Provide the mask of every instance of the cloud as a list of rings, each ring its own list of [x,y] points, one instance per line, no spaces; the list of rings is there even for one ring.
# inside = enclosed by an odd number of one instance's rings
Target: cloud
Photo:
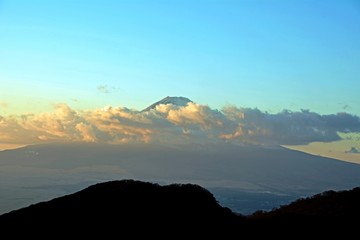
[[[8,103],[3,101],[1,102],[0,103],[0,108],[8,108]]]
[[[347,109],[351,108],[348,104],[344,104],[342,108],[344,110],[349,110]]]
[[[115,86],[110,87],[107,85],[98,85],[97,87],[97,91],[101,93],[107,93],[105,94],[110,93],[116,91],[120,90],[118,89],[120,88],[114,87]]]
[[[346,153],[359,154],[360,154],[359,148],[358,150],[356,147],[352,147],[348,150],[344,152]]]
[[[110,93],[109,89],[107,85],[99,85],[98,87],[97,85],[97,90],[101,93]]]
[[[76,111],[65,104],[58,104],[52,112],[37,114],[29,114],[17,116],[0,116],[0,143],[15,144],[25,144],[47,142],[74,142],[78,141],[108,143],[155,142],[170,142],[179,143],[192,141],[197,142],[221,141],[242,142],[271,145],[299,145],[314,142],[330,142],[340,140],[343,135],[360,134],[360,120],[358,116],[342,113],[323,115],[307,110],[303,110],[296,112],[285,110],[279,113],[273,114],[252,108],[240,108],[233,106],[226,107],[219,111],[206,106],[190,102],[185,106],[178,106],[170,104],[159,104],[156,108],[146,112],[141,112],[121,107],[113,107],[109,106],[104,108],[84,111]]]
[[[211,109],[207,106],[197,104],[190,102],[185,107],[181,107],[173,109],[168,109],[167,116],[167,120],[177,125],[186,126],[193,125],[197,125],[203,129],[208,129],[220,127],[223,125],[222,116],[219,112]]]
[[[222,110],[225,115],[233,124],[237,124],[236,128],[232,132],[224,133],[221,137],[225,139],[237,139],[252,142],[266,144],[294,144],[292,145],[304,144],[316,141],[326,142],[335,141],[341,139],[337,132],[346,132],[351,131],[360,132],[360,121],[358,117],[347,114],[325,115],[320,115],[316,113],[305,110],[298,112],[293,112],[286,110],[276,114],[270,114],[266,112],[262,112],[257,109],[229,107]]]

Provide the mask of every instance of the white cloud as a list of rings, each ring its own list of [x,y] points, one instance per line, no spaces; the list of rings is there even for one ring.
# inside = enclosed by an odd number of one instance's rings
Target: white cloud
[[[64,104],[58,104],[53,112],[38,114],[31,114],[16,116],[0,117],[0,143],[23,144],[61,141],[65,142],[74,141],[116,143],[141,142],[167,142],[198,141],[202,142],[213,141],[235,141],[274,145],[293,145],[306,144],[312,142],[329,142],[341,139],[341,133],[360,133],[360,117],[344,113],[323,115],[305,110],[294,112],[285,110],[277,114],[273,114],[250,108],[238,108],[234,106],[230,106],[218,111],[207,106],[190,102],[185,106],[180,107],[170,104],[162,104],[147,112],[141,112],[125,108],[108,106],[102,109],[83,111],[76,111]]]
[[[97,85],[97,90],[101,93],[109,93],[110,92],[108,86],[106,85],[99,85],[98,87]]]
[[[113,86],[103,85],[98,85],[96,88],[98,92],[108,94],[108,93],[112,93],[119,90],[119,88]]]

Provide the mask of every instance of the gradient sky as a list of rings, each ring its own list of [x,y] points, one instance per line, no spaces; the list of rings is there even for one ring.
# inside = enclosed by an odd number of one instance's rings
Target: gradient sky
[[[344,111],[360,115],[359,93],[360,85],[360,3],[356,1],[270,1],[201,1],[106,1],[76,0],[53,1],[1,0],[0,8],[0,114],[47,111],[58,103],[66,103],[78,110],[110,105],[141,109],[166,96],[184,96],[217,109],[227,104],[248,107],[256,107],[265,111],[276,112],[286,109],[294,110],[307,109],[321,113],[333,113]]]
[[[333,126],[315,125],[314,130],[328,134],[329,128],[332,135],[319,144],[311,145],[302,150],[335,157],[328,149],[337,149],[329,143],[338,139],[337,131],[344,131],[349,135],[342,135],[342,144],[336,152],[358,162],[360,146],[358,121],[360,114],[360,3],[356,0],[282,1],[271,0],[257,1],[195,0],[152,1],[66,0],[58,1],[36,0],[0,0],[0,117],[5,115],[1,133],[11,135],[5,126],[22,129],[25,138],[28,130],[38,131],[55,118],[75,116],[72,111],[92,110],[110,105],[140,110],[166,96],[184,96],[200,104],[210,106],[211,110],[193,106],[192,110],[211,111],[229,105],[246,108],[238,111],[242,114],[258,107],[263,113],[254,113],[274,119],[283,119],[288,124],[299,116],[315,120],[323,115]],[[53,111],[55,105],[62,114],[33,117],[24,125],[9,116]],[[85,135],[88,125],[96,118],[82,115],[87,122],[73,127]],[[4,134],[0,144],[24,144],[29,142],[9,140]],[[284,109],[299,112],[295,117],[281,113]],[[58,130],[51,133],[58,137],[62,134]],[[237,133],[223,135],[233,139]],[[38,135],[39,139],[46,139],[49,135]],[[272,128],[260,121],[267,131]],[[300,143],[299,139],[293,139],[289,142]],[[350,115],[335,115],[340,112],[345,112]],[[166,119],[176,125],[178,121]],[[307,138],[303,144],[312,143]],[[346,129],[347,122],[352,124]],[[131,112],[132,118],[137,113]]]

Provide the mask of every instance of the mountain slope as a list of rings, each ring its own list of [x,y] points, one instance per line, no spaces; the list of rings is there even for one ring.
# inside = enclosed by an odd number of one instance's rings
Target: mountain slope
[[[141,111],[143,112],[150,111],[148,110],[155,109],[157,105],[164,104],[172,104],[178,106],[186,106],[189,102],[193,102],[189,99],[184,97],[172,97],[168,96],[163,99],[157,102],[156,102],[143,110]]]
[[[58,144],[36,145],[9,151],[0,152],[0,214],[37,202],[46,200],[79,190],[84,187],[97,182],[128,178],[167,184],[175,182],[182,183],[189,182],[203,186],[209,189],[216,188],[256,192],[265,192],[283,195],[291,193],[296,198],[332,189],[337,190],[349,189],[360,185],[360,165],[353,164],[282,148],[266,148],[259,146],[239,146],[231,144],[192,144],[174,145],[140,144],[118,145],[86,144]],[[241,201],[237,210],[241,213]],[[215,196],[220,199],[220,195],[214,192]]]

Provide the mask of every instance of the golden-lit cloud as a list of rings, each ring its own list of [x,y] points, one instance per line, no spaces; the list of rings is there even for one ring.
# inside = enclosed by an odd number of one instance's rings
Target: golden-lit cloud
[[[223,125],[222,118],[221,120],[222,115],[216,111],[212,110],[207,106],[197,104],[190,102],[185,107],[181,107],[169,110],[167,116],[167,120],[168,120],[176,125],[180,125],[184,126],[191,125],[197,125],[204,129],[208,129],[220,127]]]
[[[0,104],[0,108],[8,108],[8,106],[9,106],[7,102],[1,101]]]
[[[28,114],[16,116],[0,116],[0,144],[28,144],[46,142],[74,142],[78,141],[87,142],[114,143],[145,142],[157,142],[222,141],[249,142],[258,144],[279,145],[301,145],[313,142],[328,142],[337,141],[342,139],[341,133],[351,134],[360,132],[360,120],[358,116],[343,113],[324,115],[304,110],[298,112],[284,111],[276,114],[272,114],[251,108],[240,108],[233,106],[228,106],[220,111],[212,109],[208,106],[190,102],[185,106],[178,106],[171,104],[160,104],[153,109],[141,112],[121,107],[113,107],[109,106],[104,108],[84,111],[76,111],[65,104],[56,105],[54,111],[40,114]]]
[[[97,139],[94,133],[92,125],[81,122],[76,125],[76,129],[79,131],[82,136],[82,140],[86,142],[96,142],[97,140]]]

